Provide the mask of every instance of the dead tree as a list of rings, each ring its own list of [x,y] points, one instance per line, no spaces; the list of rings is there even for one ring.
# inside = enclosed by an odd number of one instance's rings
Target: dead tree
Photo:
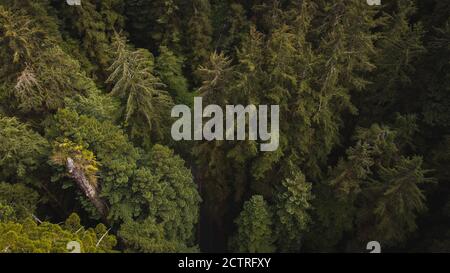
[[[68,157],[67,160],[66,166],[70,175],[76,182],[79,187],[90,201],[96,208],[102,217],[102,218],[106,219],[107,213],[108,215],[108,210],[106,205],[103,200],[99,197],[98,188],[93,185],[90,182],[87,178],[83,170],[77,166],[74,162],[72,158]]]

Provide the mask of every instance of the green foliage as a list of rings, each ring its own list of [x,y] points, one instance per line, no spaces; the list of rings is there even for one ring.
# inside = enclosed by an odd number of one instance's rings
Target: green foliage
[[[114,220],[130,218],[133,215],[139,213],[137,205],[133,203],[132,195],[129,186],[130,178],[137,167],[136,162],[139,158],[139,152],[129,141],[125,133],[109,121],[105,121],[101,122],[94,118],[83,115],[79,115],[75,112],[65,109],[59,111],[55,116],[51,126],[47,130],[47,134],[48,138],[62,142],[66,139],[91,151],[95,156],[101,167],[101,172],[97,175],[102,186],[101,193],[109,202],[111,208],[109,217]]]
[[[72,98],[65,98],[65,104],[66,108],[78,113],[96,118],[97,120],[104,121],[108,120],[112,122],[118,121],[120,117],[118,111],[120,104],[116,99],[108,95],[102,94],[100,90],[96,88],[93,82],[89,82],[92,88],[88,88],[88,93],[86,96],[78,95]]]
[[[382,238],[382,241],[391,242],[401,241],[405,240],[405,235],[417,229],[416,222],[417,213],[422,213],[426,208],[425,202],[425,197],[419,186],[423,183],[431,181],[425,177],[426,172],[422,168],[422,158],[418,157],[408,158],[401,157],[398,163],[393,168],[382,168],[380,171],[380,179],[385,186],[383,188],[383,195],[377,202],[375,206],[374,213],[377,221],[375,233],[378,238]]]
[[[443,127],[447,129],[450,123],[450,98],[449,85],[450,81],[449,64],[448,60],[450,57],[450,19],[446,18],[441,24],[434,29],[431,37],[427,38],[428,42],[426,46],[428,54],[419,67],[421,68],[417,75],[423,77],[422,84],[417,88],[422,90],[423,103],[419,107],[423,108],[424,122],[435,127]],[[448,8],[448,3],[446,7],[442,7],[443,9]],[[435,8],[439,10],[439,6]]]
[[[14,94],[20,103],[19,107],[25,111],[43,111],[54,110],[60,108],[64,105],[64,98],[72,96],[76,94],[85,94],[84,84],[85,78],[81,72],[78,62],[71,58],[58,47],[50,47],[34,58],[34,65],[25,68],[17,78],[17,82],[14,88]]]
[[[165,46],[161,46],[159,49],[160,53],[156,59],[155,68],[155,72],[167,89],[176,104],[190,105],[193,99],[188,89],[188,83],[186,79],[183,74],[183,64],[184,60],[176,55]]]
[[[165,238],[163,225],[155,223],[154,219],[149,218],[140,223],[134,222],[128,222],[123,224],[118,234],[123,240],[127,247],[126,251],[129,252],[158,253],[175,253],[179,252],[181,253],[196,252],[195,248],[189,248],[177,241],[170,241]]]
[[[450,91],[450,2],[434,0],[391,0],[380,6],[369,6],[364,0],[251,0],[152,0],[82,0],[82,6],[70,6],[64,1],[42,0],[0,0],[0,182],[0,212],[0,251],[21,252],[66,252],[67,240],[79,241],[86,252],[110,252],[116,242],[102,224],[95,229],[85,229],[80,225],[98,219],[98,204],[106,205],[103,220],[112,226],[110,233],[119,235],[121,242],[118,250],[128,252],[190,252],[203,251],[226,252],[362,251],[369,240],[381,241],[384,251],[449,251],[449,229]],[[274,152],[259,152],[260,141],[174,142],[170,137],[170,109],[175,104],[191,105],[193,96],[202,96],[204,104],[229,105],[280,105],[279,149]],[[95,188],[96,198],[86,198],[66,166],[68,156]],[[65,219],[70,212],[80,213],[81,219],[73,214],[63,226],[51,224]],[[94,247],[100,239],[102,247]]]
[[[235,221],[238,228],[235,237],[232,239],[230,244],[233,251],[241,253],[269,253],[275,251],[272,221],[272,213],[270,208],[262,196],[256,195],[244,204],[243,210]]]
[[[207,204],[211,198],[211,216],[226,214],[226,204],[232,200],[240,202],[244,192],[250,187],[249,194],[262,194],[270,199],[275,199],[274,188],[278,188],[295,171],[302,170],[308,181],[319,181],[323,175],[322,170],[333,148],[338,144],[345,114],[358,112],[350,99],[352,91],[363,89],[368,82],[361,77],[375,68],[370,59],[374,53],[375,36],[370,33],[371,29],[377,26],[378,22],[373,18],[374,12],[359,1],[340,1],[331,7],[331,3],[306,1],[286,7],[275,1],[254,4],[254,8],[261,14],[256,26],[251,27],[237,52],[236,64],[230,66],[230,61],[219,54],[212,54],[208,65],[199,69],[204,81],[200,90],[206,99],[220,105],[231,104],[280,105],[280,148],[272,153],[258,153],[255,141],[229,143],[223,144],[218,142],[201,144],[196,151],[206,190],[212,197],[205,198]],[[313,18],[319,18],[323,25],[319,27]],[[326,16],[321,11],[331,9]],[[224,225],[221,219],[217,225]],[[273,22],[267,18],[277,18]],[[354,52],[350,59],[349,52]]]
[[[76,114],[68,110],[61,110],[55,117],[55,127],[47,129],[49,137],[59,139],[63,137],[69,140],[60,140],[62,144],[57,145],[57,152],[53,158],[58,159],[60,155],[69,153],[79,159],[74,161],[89,169],[88,173],[96,174],[101,186],[101,195],[109,204],[109,218],[117,223],[128,222],[135,220],[140,221],[151,218],[164,229],[164,238],[170,241],[177,241],[184,244],[192,243],[194,238],[194,227],[198,220],[198,206],[200,199],[190,171],[184,166],[185,162],[168,148],[160,145],[155,145],[144,159],[137,149],[133,147],[123,132],[108,121],[100,122],[94,118]],[[97,161],[101,170],[97,173]]]
[[[206,61],[210,54],[211,50],[212,35],[211,14],[210,0],[193,0],[187,5],[188,17],[186,33],[186,44],[189,45],[189,60],[191,71],[196,71],[199,65]]]
[[[10,206],[6,205],[3,205],[1,202],[0,205],[0,221],[3,222],[16,220],[17,217],[16,217],[14,209]]]
[[[123,16],[123,1],[115,0],[105,0],[101,1],[93,0],[85,0],[80,7],[75,8],[64,3],[60,4],[59,16],[63,18],[64,28],[68,33],[72,37],[79,43],[77,45],[88,58],[93,67],[95,73],[94,78],[106,79],[107,75],[106,71],[113,59],[113,52],[110,47],[114,31],[120,31],[125,26],[125,20]]]
[[[181,53],[181,49],[180,45],[183,34],[183,29],[184,1],[176,0],[157,0],[153,1],[137,0],[133,0],[129,1],[126,1],[126,8],[129,21],[129,26],[133,40],[138,47],[143,47],[156,49],[160,46],[165,46],[177,53]]]
[[[200,198],[190,170],[185,167],[185,162],[178,156],[174,155],[173,151],[168,148],[158,144],[153,147],[147,160],[149,165],[137,170],[135,180],[132,187],[135,192],[138,192],[145,201],[145,206],[148,213],[148,217],[155,218],[158,223],[163,223],[165,237],[169,240],[176,240],[188,243],[192,243],[194,238],[194,228],[199,216],[199,206]]]
[[[0,31],[1,53],[2,63],[5,64],[9,63],[14,65],[12,69],[8,66],[2,66],[1,75],[1,79],[3,80],[12,76],[11,73],[17,72],[18,67],[18,63],[23,63],[31,57],[34,49],[38,46],[38,42],[35,38],[45,34],[41,29],[40,29],[27,17],[22,14],[17,14],[1,5],[0,8]]]
[[[372,104],[377,104],[377,107],[371,107],[373,113],[365,113],[368,108],[365,109],[361,107],[366,115],[377,114],[392,111],[397,111],[395,102],[398,98],[398,89],[409,89],[412,80],[411,78],[416,68],[416,62],[426,51],[422,41],[424,33],[423,26],[419,23],[411,24],[409,19],[416,9],[413,1],[397,0],[399,1],[392,1],[388,6],[383,18],[384,23],[381,27],[384,29],[380,32],[377,44],[378,54],[375,55],[374,62],[377,68],[371,79],[372,83],[368,89],[368,93],[364,95],[363,100],[367,103]]]
[[[199,89],[200,95],[202,95],[203,99],[209,102],[211,102],[215,100],[223,104],[227,102],[228,91],[226,88],[226,83],[232,79],[232,73],[231,60],[222,53],[215,52],[210,55],[208,62],[203,66],[199,66],[198,73],[203,81],[202,85]]]
[[[0,39],[1,44],[0,55],[4,63],[12,64],[4,67],[0,73],[0,77],[13,98],[17,101],[17,108],[26,113],[32,111],[40,113],[45,113],[60,108],[64,105],[64,100],[77,94],[86,95],[88,89],[93,87],[89,85],[89,80],[80,69],[80,64],[69,55],[55,42],[55,38],[44,32],[42,27],[35,21],[17,11],[6,10],[2,5],[0,9],[1,24]]]
[[[234,56],[235,51],[245,37],[245,34],[248,32],[250,24],[246,16],[246,12],[243,2],[236,0],[224,1],[216,0],[218,1],[212,0],[212,18],[211,18],[213,26],[213,38],[212,43],[214,48],[222,50],[228,54]]]
[[[169,148],[155,144],[148,158],[146,166],[139,168],[134,175],[131,188],[135,196],[135,201],[139,203],[142,211],[135,221],[127,220],[121,227],[119,236],[124,239],[130,250],[149,252],[170,252],[187,251],[194,243],[195,226],[198,220],[200,198],[190,172],[184,165],[184,161],[173,153]]]
[[[0,116],[0,146],[0,179],[6,181],[18,181],[31,183],[33,180],[32,173],[38,169],[43,164],[45,164],[45,158],[48,152],[48,144],[47,140],[37,133],[31,130],[27,125],[22,123],[15,118]]]
[[[65,139],[60,143],[56,142],[54,145],[53,153],[51,157],[51,161],[55,164],[63,166],[66,166],[68,158],[72,159],[75,167],[83,171],[83,172],[91,184],[95,187],[97,186],[97,172],[99,171],[98,162],[97,162],[94,154],[90,151],[83,148],[83,146],[74,144],[74,143],[67,139]]]
[[[299,250],[301,245],[301,240],[304,232],[307,231],[311,219],[307,211],[311,209],[311,201],[314,197],[311,193],[312,184],[305,182],[305,176],[301,173],[293,173],[292,177],[285,179],[282,183],[282,189],[278,195],[275,208],[277,221],[275,226],[278,240],[279,251],[290,251],[294,252]]]
[[[158,78],[154,76],[153,67],[153,56],[147,51],[143,49],[131,50],[122,37],[116,35],[114,45],[116,53],[116,59],[109,69],[111,73],[107,81],[113,84],[111,95],[117,97],[122,101],[123,109],[123,117],[125,126],[127,127],[132,138],[143,140],[144,145],[149,145],[153,138],[157,139],[162,139],[164,135],[164,127],[168,122],[169,111],[172,101],[165,91],[161,90],[162,84]]]
[[[100,224],[94,229],[86,229],[80,225],[80,219],[76,214],[72,214],[67,220],[64,226],[45,222],[38,224],[34,222],[31,218],[26,219],[23,223],[5,222],[0,222],[0,248],[2,252],[11,253],[68,253],[69,251],[66,247],[71,240],[80,243],[82,253],[98,253],[113,252],[113,248],[116,244],[116,238],[112,235],[106,235],[103,239],[102,237],[106,232],[105,226]],[[70,229],[75,226],[79,227],[78,230]]]
[[[8,217],[9,217],[11,221],[13,217],[15,221],[16,220],[22,220],[30,217],[35,211],[39,200],[39,196],[37,192],[21,184],[12,184],[1,182],[0,185],[0,206],[8,206],[12,212]],[[3,217],[0,217],[0,221],[2,221],[2,218],[6,216],[3,212]],[[6,209],[5,207],[0,210]]]
[[[356,230],[362,241],[374,238],[387,245],[391,245],[405,240],[408,234],[416,230],[416,216],[426,209],[424,192],[418,187],[422,184],[431,181],[426,175],[428,171],[423,169],[423,159],[417,156],[407,157],[401,155],[401,145],[405,143],[401,135],[394,130],[374,124],[370,129],[359,129],[356,134],[357,143],[355,147],[351,147],[347,152],[347,159],[340,162],[331,175],[331,186],[336,189],[340,196],[359,208],[355,216]]]

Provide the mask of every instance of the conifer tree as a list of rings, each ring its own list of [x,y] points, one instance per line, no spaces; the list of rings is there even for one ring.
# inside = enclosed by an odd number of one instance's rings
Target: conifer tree
[[[92,87],[91,81],[82,71],[79,63],[63,50],[57,43],[58,39],[44,32],[38,21],[31,18],[27,15],[22,15],[20,11],[7,10],[1,6],[2,29],[0,33],[0,39],[4,45],[0,49],[3,61],[10,64],[4,68],[0,75],[1,82],[9,92],[8,97],[13,101],[7,108],[18,108],[25,113],[36,113],[45,115],[64,106],[65,99],[79,95],[87,95]]]
[[[156,224],[153,218],[149,218],[142,222],[127,222],[122,225],[119,231],[119,235],[126,245],[126,252],[161,253],[184,253],[197,252],[195,247],[191,248],[188,247],[181,242],[177,241],[170,241],[165,239],[163,226],[160,224]]]
[[[189,48],[188,52],[190,68],[191,73],[197,70],[198,66],[205,63],[212,51],[212,36],[211,9],[210,0],[193,0],[187,5],[188,17],[185,43]]]
[[[177,241],[189,246],[193,246],[195,225],[197,223],[199,214],[198,207],[201,200],[189,169],[184,166],[184,161],[171,150],[168,148],[158,144],[153,146],[150,154],[147,160],[148,164],[138,169],[133,180],[133,190],[140,194],[139,202],[142,202],[145,211],[147,211],[147,217],[156,219],[156,224],[161,224],[164,230],[165,238],[169,241]]]
[[[184,59],[175,55],[172,51],[165,46],[161,46],[159,50],[159,55],[156,59],[155,64],[155,71],[156,75],[160,78],[165,87],[173,99],[175,103],[180,104],[190,105],[192,101],[191,95],[189,94],[188,83],[186,79],[183,74],[183,67]]]
[[[81,253],[99,253],[112,252],[117,242],[114,235],[108,235],[105,225],[99,224],[94,230],[93,228],[85,229],[80,223],[80,219],[78,215],[72,214],[66,221],[63,227],[59,225],[47,222],[37,223],[31,218],[27,218],[21,223],[16,223],[9,221],[0,221],[0,246],[1,252],[8,253],[69,253],[67,246],[69,242],[74,241],[79,242]]]
[[[357,97],[362,99],[359,108],[366,117],[373,117],[368,120],[363,120],[364,126],[368,126],[371,122],[377,122],[377,118],[384,117],[385,113],[393,113],[399,110],[399,100],[403,99],[399,95],[399,90],[403,90],[402,95],[410,90],[411,77],[414,73],[417,61],[426,51],[422,41],[424,33],[423,27],[420,23],[410,24],[411,18],[416,9],[415,2],[411,1],[397,0],[388,3],[383,14],[377,41],[377,53],[374,57],[374,62],[376,69],[369,80],[373,83],[368,86],[367,90],[368,92]]]
[[[22,14],[17,14],[3,6],[0,6],[0,29],[1,55],[3,65],[2,65],[0,78],[4,81],[9,80],[25,67],[26,62],[31,59],[33,52],[39,49],[39,43],[42,42],[35,38],[45,35],[43,31],[36,26],[30,18]]]
[[[178,242],[190,247],[194,245],[194,229],[198,219],[198,208],[200,199],[190,171],[184,166],[185,162],[170,149],[161,145],[154,145],[146,156],[130,142],[124,132],[109,121],[101,122],[94,118],[83,115],[79,115],[75,112],[65,109],[60,111],[56,114],[54,124],[47,129],[47,137],[54,140],[64,143],[61,138],[69,138],[70,142],[83,147],[89,147],[89,151],[81,151],[80,157],[75,163],[85,170],[86,175],[90,172],[95,175],[100,198],[107,204],[108,210],[107,218],[110,222],[119,226],[123,224],[139,225],[148,219],[163,229],[163,237],[168,241]],[[62,182],[65,188],[73,188],[74,181],[67,181],[67,169],[56,166],[60,175],[55,175],[53,180]],[[83,197],[79,199],[84,208],[94,217],[98,215],[90,201]],[[98,173],[89,166],[99,167]]]
[[[101,168],[98,178],[98,185],[100,189],[101,197],[108,202],[109,212],[108,217],[113,223],[124,219],[128,219],[141,213],[139,206],[131,197],[133,195],[130,189],[131,178],[137,167],[136,161],[140,158],[138,150],[132,145],[123,131],[109,121],[99,121],[95,118],[84,115],[80,115],[73,111],[66,109],[62,109],[54,116],[54,120],[46,129],[46,138],[57,142],[64,143],[64,141],[70,141],[76,145],[83,147],[89,147],[89,151],[92,152]],[[68,169],[56,163],[52,180],[60,183],[60,185],[67,190],[71,190],[76,189],[75,183],[68,175]],[[93,205],[83,196],[80,194],[75,196],[92,217],[98,216],[98,213]]]
[[[26,219],[30,217],[35,213],[39,200],[39,194],[35,191],[28,187],[24,185],[19,183],[13,184],[2,182],[0,184],[0,203],[1,205],[10,207],[12,214],[9,215],[9,220],[20,221]],[[0,221],[2,221],[1,216]],[[5,214],[2,216],[6,216]]]
[[[215,50],[219,50],[225,52],[227,55],[235,57],[236,50],[240,45],[246,34],[249,31],[250,23],[247,17],[247,11],[244,4],[240,1],[233,0],[225,1],[220,0],[216,1],[212,0],[211,3],[212,9],[212,13],[213,37],[212,45]]]
[[[272,213],[270,208],[264,200],[262,196],[255,195],[248,201],[244,203],[243,211],[235,221],[237,228],[237,233],[232,239],[230,245],[235,252],[244,253],[269,253],[275,251],[272,222]]]
[[[418,157],[407,158],[401,157],[396,165],[391,168],[384,168],[380,169],[380,179],[385,185],[383,195],[376,203],[374,211],[377,221],[374,232],[381,241],[385,241],[392,244],[398,241],[404,241],[407,234],[416,230],[416,218],[418,214],[424,212],[426,208],[425,201],[425,197],[419,186],[423,183],[431,181],[425,177],[426,173],[422,168],[422,158]]]
[[[11,118],[0,116],[0,141],[2,144],[0,148],[0,180],[3,181],[13,182],[38,183],[33,176],[33,173],[41,168],[45,163],[46,157],[48,153],[49,146],[47,140],[37,133],[33,131],[30,127],[22,123],[15,118]]]
[[[422,165],[422,158],[418,156],[406,157],[402,154],[402,144],[405,143],[404,136],[398,133],[400,129],[394,130],[374,124],[370,129],[359,129],[356,133],[357,144],[355,148],[350,148],[347,153],[348,157],[345,163],[341,161],[332,175],[331,185],[341,193],[340,197],[344,198],[354,206],[364,206],[358,210],[348,210],[357,214],[353,215],[356,226],[357,242],[363,242],[376,237],[380,242],[389,245],[404,241],[407,235],[416,230],[415,220],[418,214],[426,208],[424,192],[419,188],[421,184],[431,181]]]
[[[136,46],[151,49],[154,53],[161,45],[166,47],[178,55],[183,53],[182,42],[184,31],[183,27],[184,19],[186,15],[185,2],[178,0],[157,0],[153,1],[137,0],[126,1],[126,8],[129,21],[129,26],[131,37]]]
[[[158,78],[154,75],[153,66],[153,56],[147,51],[143,49],[131,50],[123,38],[117,35],[115,39],[114,46],[116,53],[116,59],[109,69],[111,73],[107,81],[113,85],[111,95],[117,97],[121,100],[123,109],[123,121],[133,139],[138,139],[142,140],[144,146],[150,144],[152,140],[164,138],[164,126],[167,126],[170,106],[172,105],[172,101],[165,91],[162,90],[163,85]]]
[[[275,208],[276,219],[275,224],[277,243],[279,250],[285,252],[295,252],[300,250],[303,233],[308,230],[311,220],[308,209],[309,211],[311,208],[311,201],[313,197],[311,193],[312,184],[305,182],[305,176],[301,173],[293,173],[292,177],[285,179],[282,183],[282,188],[277,197]]]
[[[103,80],[107,78],[107,70],[113,60],[113,49],[109,47],[114,35],[114,31],[121,31],[124,27],[124,18],[122,14],[123,10],[123,5],[122,1],[114,0],[106,0],[102,1],[92,0],[84,0],[81,6],[70,6],[65,3],[61,3],[58,11],[65,28],[69,35],[80,43],[76,46],[81,48],[84,55],[89,59],[94,71],[92,75],[95,80],[98,79]]]

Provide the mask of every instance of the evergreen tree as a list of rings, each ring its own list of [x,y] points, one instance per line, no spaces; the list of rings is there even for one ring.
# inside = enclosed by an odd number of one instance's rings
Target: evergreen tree
[[[2,206],[6,206],[10,207],[13,212],[9,217],[11,217],[16,221],[24,220],[28,218],[35,213],[39,199],[39,195],[37,192],[22,184],[12,184],[1,182],[0,185],[0,203]]]
[[[397,241],[404,241],[407,234],[416,230],[416,218],[418,213],[422,213],[426,208],[425,201],[425,197],[419,186],[424,183],[431,180],[424,177],[426,173],[422,168],[422,158],[418,157],[409,158],[401,157],[398,163],[392,168],[382,168],[380,171],[380,179],[385,185],[383,188],[384,192],[375,205],[374,213],[378,222],[375,227],[375,236],[384,242],[393,243]]]
[[[0,180],[11,182],[23,182],[33,184],[39,183],[35,178],[35,172],[40,169],[41,169],[45,162],[49,147],[47,140],[37,133],[31,130],[27,125],[20,122],[15,118],[11,118],[0,116],[0,143],[3,143],[0,147]]]
[[[159,55],[156,59],[155,64],[155,71],[156,75],[160,78],[163,84],[165,84],[167,90],[173,99],[175,103],[180,104],[190,105],[192,102],[192,98],[189,92],[188,83],[186,79],[183,74],[183,64],[184,60],[180,57],[177,56],[165,46],[161,46],[159,50]]]
[[[46,130],[46,138],[63,144],[67,140],[92,152],[101,167],[98,179],[101,195],[109,204],[109,213],[108,217],[114,222],[125,219],[128,219],[141,213],[139,206],[133,199],[133,194],[130,188],[130,179],[137,167],[137,161],[140,157],[139,152],[130,142],[124,132],[109,121],[105,121],[101,122],[94,118],[71,111],[66,109],[62,109],[55,115],[54,119]],[[53,176],[52,180],[60,182],[66,190],[76,188],[73,180],[68,178],[68,171],[65,167],[57,164],[53,172]],[[99,216],[90,202],[79,194],[77,200],[80,200],[84,208],[88,210],[92,216]]]
[[[185,162],[168,148],[160,145],[154,145],[147,160],[148,165],[141,168],[136,171],[132,187],[133,191],[140,195],[138,199],[144,206],[148,218],[156,219],[156,224],[161,224],[164,230],[164,238],[169,241],[179,242],[189,246],[193,245],[194,239],[195,224],[197,223],[199,214],[199,204],[201,200],[189,169],[184,166]]]
[[[243,210],[235,222],[238,228],[237,233],[231,242],[231,246],[234,251],[241,253],[265,253],[274,252],[275,248],[274,243],[274,239],[272,229],[272,213],[270,208],[264,200],[262,196],[254,195],[249,201],[245,202]]]
[[[153,56],[147,51],[143,49],[131,50],[124,39],[117,35],[115,39],[114,46],[116,53],[116,59],[109,69],[111,72],[107,82],[113,84],[111,95],[117,97],[122,101],[123,109],[123,117],[124,123],[133,139],[140,139],[144,146],[150,144],[153,139],[162,139],[165,133],[163,126],[167,126],[170,106],[172,105],[172,101],[165,91],[161,89],[163,84],[159,81],[161,80],[154,75],[153,66]]]
[[[244,4],[241,1],[233,0],[224,1],[220,0],[212,0],[211,3],[213,16],[211,17],[213,28],[213,36],[212,45],[214,49],[223,51],[229,55],[235,57],[236,50],[240,45],[246,34],[249,31],[250,23],[247,17],[247,11]]]
[[[190,72],[195,72],[198,66],[205,63],[212,51],[212,36],[211,9],[210,0],[193,0],[187,5],[188,17],[185,43],[189,48],[188,52],[190,68]]]
[[[108,235],[105,225],[99,224],[95,229],[91,228],[87,229],[80,225],[80,219],[78,215],[72,214],[66,221],[63,227],[59,225],[47,222],[37,223],[32,219],[28,218],[21,223],[16,223],[8,221],[0,221],[0,248],[2,252],[11,253],[68,253],[67,244],[72,241],[77,241],[80,245],[80,251],[84,253],[99,253],[112,252],[116,244],[116,239],[114,235]]]
[[[168,241],[164,236],[164,230],[161,224],[156,224],[153,218],[149,218],[142,222],[127,222],[122,225],[119,231],[119,235],[125,243],[127,247],[126,251],[129,252],[158,253],[174,253],[178,252],[183,253],[196,252],[196,248],[189,248],[177,241]]]
[[[173,153],[169,148],[159,145],[153,146],[148,155],[144,156],[139,149],[132,146],[124,132],[109,121],[101,122],[94,118],[82,115],[66,110],[60,110],[55,117],[54,126],[47,128],[47,136],[61,143],[75,143],[75,150],[68,149],[76,164],[80,164],[86,176],[94,178],[99,189],[99,198],[106,202],[109,209],[107,217],[113,224],[131,223],[139,224],[149,218],[164,229],[164,239],[190,246],[194,244],[194,227],[198,220],[198,209],[200,198],[190,172],[184,165],[184,161]],[[66,179],[67,169],[55,166],[60,173],[52,179],[61,181],[65,188],[73,188],[74,182]],[[90,201],[83,197],[79,200],[85,209],[94,216],[98,215]],[[89,150],[82,148],[89,146]],[[69,138],[69,142],[63,138]]]
[[[378,54],[374,57],[374,63],[377,68],[371,80],[373,82],[368,89],[369,92],[362,97],[364,103],[359,107],[365,116],[379,117],[387,113],[398,111],[398,99],[402,100],[402,97],[396,97],[400,94],[397,90],[403,90],[402,95],[410,90],[411,77],[415,70],[417,60],[426,52],[422,40],[424,33],[423,27],[420,23],[410,24],[411,17],[415,11],[415,2],[399,0],[390,2],[386,8],[383,18],[383,22],[377,43]],[[377,120],[370,120],[367,122],[373,122]]]
[[[152,53],[161,46],[165,46],[177,55],[182,53],[182,49],[181,45],[184,33],[183,26],[186,12],[184,6],[185,2],[178,0],[156,0],[152,1],[138,0],[126,1],[127,16],[129,20],[128,27],[132,39],[136,46],[153,50]]]
[[[348,156],[346,161],[341,161],[332,174],[331,185],[342,195],[339,195],[353,206],[358,206],[359,210],[349,209],[348,213],[357,213],[352,216],[356,224],[357,242],[361,243],[374,238],[386,245],[390,245],[404,241],[407,235],[416,230],[416,216],[426,208],[424,192],[418,187],[423,183],[430,182],[430,178],[426,176],[427,172],[422,165],[422,158],[417,156],[409,157],[402,155],[402,144],[406,142],[399,133],[400,129],[394,130],[374,124],[370,129],[359,129],[356,134],[357,144],[355,148],[351,148],[347,151]]]
[[[78,7],[70,6],[63,2],[59,5],[58,14],[64,24],[64,30],[67,31],[69,37],[73,37],[78,42],[77,47],[81,48],[83,53],[90,61],[94,74],[90,75],[97,79],[103,80],[107,78],[107,69],[110,65],[113,59],[113,50],[109,47],[114,35],[114,31],[119,31],[124,28],[123,5],[123,1],[115,0],[105,0],[101,1],[95,0],[86,0]]]
[[[277,245],[279,246],[279,250],[285,252],[292,251],[294,252],[299,250],[301,246],[302,233],[308,229],[311,219],[307,211],[311,208],[311,201],[313,197],[311,193],[311,184],[306,182],[303,173],[293,173],[292,178],[287,178],[282,183],[283,188],[280,192],[276,202],[276,218],[277,220],[275,225],[277,234]]]
[[[33,113],[46,114],[64,106],[64,99],[79,95],[86,95],[93,86],[82,71],[79,63],[63,50],[57,43],[58,39],[44,32],[38,21],[32,19],[27,15],[22,15],[20,11],[5,10],[2,5],[0,10],[2,23],[0,34],[0,41],[5,44],[0,49],[1,60],[9,64],[0,73],[2,83],[10,93],[6,96],[13,102],[8,107],[12,112],[16,107],[25,113]]]

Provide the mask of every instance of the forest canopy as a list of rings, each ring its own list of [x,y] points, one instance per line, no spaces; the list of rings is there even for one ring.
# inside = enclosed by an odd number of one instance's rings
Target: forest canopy
[[[81,6],[70,5],[60,0],[0,0],[0,252],[68,252],[67,244],[72,241],[79,243],[82,252],[236,252],[240,253],[297,252],[363,252],[369,241],[379,241],[385,252],[450,252],[450,2],[434,0],[401,0],[383,1],[381,6],[368,5],[367,0],[151,0],[81,0]],[[260,140],[230,141],[175,141],[171,136],[171,108],[179,103],[192,107],[195,97],[201,97],[204,104],[225,105],[279,105],[279,147],[274,151],[266,152],[259,150]]]

